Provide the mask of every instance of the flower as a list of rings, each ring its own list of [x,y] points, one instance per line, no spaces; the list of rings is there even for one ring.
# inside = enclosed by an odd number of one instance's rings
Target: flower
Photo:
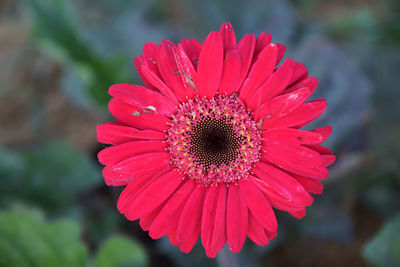
[[[271,34],[263,33],[256,38],[254,34],[247,34],[237,43],[231,24],[226,22],[218,32],[211,32],[202,44],[194,39],[183,39],[178,45],[164,39],[159,46],[151,42],[144,45],[142,54],[133,61],[146,87],[128,84],[117,84],[110,87],[109,94],[114,97],[109,101],[109,111],[118,120],[97,126],[98,142],[113,145],[98,152],[99,161],[104,164],[103,175],[108,186],[126,186],[118,199],[118,210],[130,220],[140,219],[140,225],[154,239],[167,235],[173,245],[179,246],[183,252],[189,252],[200,237],[208,257],[214,257],[227,241],[232,252],[240,252],[246,236],[259,245],[265,245],[277,235],[277,221],[272,208],[287,211],[297,218],[305,217],[305,207],[312,204],[313,198],[309,193],[322,194],[323,187],[320,180],[328,177],[327,167],[336,160],[331,151],[320,144],[330,136],[331,127],[327,126],[312,130],[299,129],[318,117],[327,107],[325,99],[317,99],[306,102],[317,86],[317,79],[309,77],[304,64],[288,59],[278,66],[286,49],[282,44],[271,43]]]

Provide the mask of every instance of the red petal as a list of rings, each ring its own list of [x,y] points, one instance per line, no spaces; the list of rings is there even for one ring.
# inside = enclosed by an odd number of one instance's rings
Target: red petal
[[[294,174],[291,176],[296,179],[307,191],[313,194],[321,194],[323,191],[323,186],[321,182],[319,180],[302,176]]]
[[[309,77],[305,79],[300,81],[300,82],[294,84],[287,88],[284,93],[290,93],[300,88],[306,87],[310,89],[312,93],[314,92],[318,84],[318,80],[314,77]]]
[[[299,62],[296,62],[294,66],[294,70],[292,78],[290,82],[288,83],[293,84],[303,80],[307,78],[308,74],[307,70],[303,63]]]
[[[262,132],[261,136],[262,136],[265,142],[279,144],[279,143],[286,144],[317,144],[321,143],[323,139],[322,135],[315,132],[295,129],[289,128],[274,128]]]
[[[181,243],[180,246],[181,251],[185,253],[189,253],[192,249],[196,243],[199,238],[200,234],[200,223],[198,223],[196,227],[192,233],[187,240]]]
[[[115,98],[112,98],[109,103],[109,109],[113,116],[124,123],[139,129],[163,131],[168,130],[168,125],[167,123],[171,121],[166,117],[162,115],[155,113],[147,113],[143,111],[140,107],[129,104]]]
[[[275,44],[270,44],[263,49],[259,55],[257,61],[253,65],[248,76],[243,85],[240,91],[239,97],[243,100],[246,104],[249,99],[260,87],[270,75],[274,69],[276,63],[277,49]]]
[[[224,95],[229,95],[233,93],[237,87],[237,85],[241,70],[241,60],[239,52],[236,50],[230,50],[226,52],[224,61],[223,65],[223,69],[222,76],[218,91],[219,91],[219,94]]]
[[[302,209],[295,211],[289,211],[289,213],[293,216],[298,219],[302,219],[306,214],[306,212],[305,208],[302,208]]]
[[[249,176],[252,180],[257,186],[265,195],[271,204],[272,207],[282,210],[289,211],[293,210],[297,210],[300,208],[304,207],[304,205],[297,203],[294,202],[282,195],[278,192],[274,191],[274,189],[270,187],[267,183],[262,180],[258,178],[253,176]]]
[[[256,57],[265,47],[271,43],[272,38],[270,33],[267,33],[263,32],[257,37],[256,42],[254,53],[254,57]]]
[[[313,130],[312,131],[317,133],[321,135],[323,138],[321,142],[321,143],[325,141],[327,139],[328,139],[332,132],[332,127],[330,126],[325,126],[323,127],[317,128]]]
[[[97,139],[100,143],[116,145],[136,140],[165,140],[165,134],[161,132],[157,131],[149,130],[140,130],[133,128],[129,126],[120,125],[116,125],[115,122],[108,122],[110,123],[102,124],[97,126]]]
[[[105,165],[113,165],[118,163],[126,159],[136,155],[141,154],[152,152],[161,152],[165,151],[168,146],[167,142],[159,141],[135,141],[126,143],[106,148],[99,152],[98,155],[99,162]]]
[[[126,181],[129,181],[137,175],[141,175],[153,170],[162,168],[161,169],[165,168],[169,166],[169,161],[170,157],[169,153],[149,153],[147,154],[142,154],[134,156],[118,163],[114,165],[109,165],[104,168],[102,172],[104,177],[107,184],[124,183],[120,185],[126,184]]]
[[[247,236],[254,242],[259,245],[263,246],[268,244],[270,242],[269,241],[265,233],[265,232],[264,228],[260,225],[251,213],[248,214],[249,220],[248,225]]]
[[[227,239],[226,232],[226,217],[227,195],[227,188],[225,184],[221,184],[219,189],[216,207],[215,216],[215,220],[213,230],[212,238],[210,246],[208,250],[206,248],[206,253],[208,257],[215,257],[220,250],[222,249],[225,244]]]
[[[241,87],[242,84],[249,71],[250,66],[252,62],[254,49],[255,49],[256,38],[254,34],[246,34],[240,41],[237,47],[237,49],[241,56],[241,70],[239,80],[237,84],[237,88],[236,89]]]
[[[143,45],[143,57],[146,63],[146,66],[154,73],[159,77],[161,77],[160,73],[158,69],[157,63],[157,59],[159,51],[159,48],[157,44],[153,42],[149,42]]]
[[[140,175],[134,178],[124,189],[120,195],[118,201],[117,207],[119,211],[123,214],[127,214],[132,203],[132,202],[140,192],[159,177],[167,172],[168,172],[172,169],[165,168],[167,169],[151,171],[143,175]]]
[[[266,163],[259,162],[255,166],[258,167],[253,170],[257,177],[261,179],[272,189],[283,196],[287,199],[294,203],[298,206],[307,206],[312,204],[313,200],[312,196],[305,190],[303,186],[292,177],[286,173]],[[270,228],[266,230],[271,230]]]
[[[248,219],[248,209],[239,189],[239,185],[231,184],[229,188],[227,203],[227,237],[230,250],[234,253],[238,253],[241,249],[244,243],[247,231]]]
[[[144,231],[148,231],[150,229],[151,225],[161,210],[164,206],[165,202],[164,202],[161,204],[156,208],[150,212],[141,217],[139,223],[140,225]]]
[[[220,29],[220,33],[223,41],[224,47],[224,51],[225,51],[237,48],[236,47],[236,37],[231,24],[230,22],[222,24],[222,25]]]
[[[259,110],[256,110],[257,116],[263,118],[267,117],[267,119],[263,121],[262,128],[264,129],[273,128],[270,126],[275,124],[273,123],[280,118],[290,113],[297,108],[311,95],[311,91],[307,88],[302,88],[294,92],[287,94],[278,96],[272,99],[269,103],[265,103],[267,109],[263,110],[263,112],[259,112]]]
[[[276,64],[278,64],[282,59],[285,53],[286,49],[286,48],[283,44],[277,43],[276,45],[278,49],[277,61]]]
[[[331,165],[335,162],[336,158],[336,156],[332,155],[321,155],[322,158],[324,162],[324,166],[326,166],[326,167]]]
[[[196,186],[196,184],[193,180],[189,180],[184,183],[171,197],[166,203],[160,212],[154,220],[149,230],[149,234],[153,239],[157,239],[165,235],[176,227],[183,208],[190,194],[192,193]]]
[[[145,76],[142,71],[142,65],[143,67],[145,65],[145,61],[143,56],[141,55],[134,58],[134,63],[138,73],[141,79],[146,86],[146,87],[151,89],[153,90],[157,90],[157,88],[150,83],[148,79]]]
[[[197,69],[197,75],[198,82],[197,87],[200,97],[204,96],[208,98],[214,97],[220,83],[222,73],[223,61],[223,42],[221,36],[219,32],[211,32],[206,39],[203,44],[201,52],[200,52],[198,68]]]
[[[179,219],[177,231],[177,240],[181,242],[185,241],[193,232],[201,218],[203,207],[205,195],[205,186],[202,184],[197,184],[197,186],[189,198],[182,211],[182,213]]]
[[[277,223],[275,215],[269,202],[265,197],[263,193],[259,190],[255,184],[249,180],[242,179],[239,183],[240,190],[251,214],[255,217],[259,224],[269,231],[276,231],[277,227]]]
[[[175,104],[166,97],[157,92],[148,89],[144,87],[128,84],[115,84],[110,87],[109,92],[110,95],[121,100],[126,103],[141,107],[143,112],[152,113],[159,113],[166,116],[170,115],[175,112],[176,109]]]
[[[267,80],[257,91],[253,96],[251,96],[248,102],[248,107],[253,110],[254,110],[268,99],[274,97],[282,92],[286,87],[292,75],[292,68],[294,61],[290,59],[286,59],[284,63],[273,72]]]
[[[307,145],[305,146],[313,150],[314,150],[320,154],[323,155],[331,155],[334,153],[331,150],[321,145]]]
[[[198,62],[201,49],[201,44],[195,39],[183,39],[181,42],[183,48],[186,53],[190,59],[193,64],[194,68],[197,69]]]
[[[318,99],[302,104],[296,109],[289,114],[279,119],[272,123],[269,127],[301,127],[309,123],[321,115],[325,111],[327,104],[324,99]],[[263,126],[264,129],[264,123]]]
[[[185,102],[185,90],[178,67],[176,63],[173,50],[174,44],[164,39],[161,43],[157,60],[159,70],[164,81],[167,85],[174,93],[177,98],[180,102]]]
[[[220,186],[212,185],[208,188],[204,202],[201,225],[201,240],[203,245],[206,250],[210,247],[212,239],[213,230],[215,219],[217,202],[218,198],[218,194]]]
[[[328,170],[325,168],[324,163],[319,153],[307,148],[300,145],[269,144],[264,142],[262,146],[265,151],[262,155],[262,157],[275,164],[281,168],[294,173],[305,176],[314,178],[323,179],[328,176]]]
[[[178,103],[178,101],[175,95],[171,89],[154,73],[145,66],[144,65],[141,67],[141,71],[145,78],[165,96],[169,98],[170,100],[176,104]]]
[[[189,58],[186,54],[181,44],[179,44],[178,48],[174,47],[173,48],[175,60],[181,77],[181,79],[185,88],[185,96],[189,98],[192,98],[195,94],[197,90],[195,86],[196,83],[197,85],[197,74],[195,69],[192,63]]]
[[[183,182],[184,175],[175,170],[166,173],[161,176],[139,193],[132,203],[129,210],[131,219],[134,220],[141,217],[154,209],[170,197]]]

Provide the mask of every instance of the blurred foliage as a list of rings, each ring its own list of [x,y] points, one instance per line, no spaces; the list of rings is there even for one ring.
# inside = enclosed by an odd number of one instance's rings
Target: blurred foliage
[[[19,152],[10,151],[0,148],[0,175],[2,178],[2,187],[0,187],[0,198],[4,204],[14,200],[22,200],[32,204],[38,205],[45,209],[56,211],[71,206],[76,200],[76,196],[77,192],[90,188],[99,183],[99,174],[97,169],[91,160],[85,155],[73,148],[65,142],[57,142],[53,141],[33,149],[24,150]]]
[[[112,58],[107,58],[93,50],[93,47],[89,45],[79,33],[77,29],[78,25],[74,21],[74,16],[68,5],[69,1],[57,0],[24,0],[25,5],[29,10],[33,17],[34,26],[32,30],[33,37],[36,41],[43,52],[48,54],[59,62],[63,66],[68,65],[76,74],[81,80],[83,89],[88,92],[94,100],[103,105],[107,104],[110,98],[107,92],[107,88],[115,83],[127,80],[126,65],[129,60],[123,56],[116,56]]]
[[[76,267],[91,266],[86,246],[80,239],[81,233],[79,226],[76,222],[64,219],[60,219],[53,222],[46,222],[43,216],[40,212],[20,207],[16,207],[13,211],[8,212],[0,211],[0,266],[5,266],[27,267],[34,266],[51,267],[55,266],[60,267]],[[139,243],[127,238],[115,236],[111,236],[101,244],[94,258],[94,267],[108,267],[147,266],[147,257],[146,252]]]
[[[389,267],[393,267],[400,266],[400,236],[398,232],[400,228],[400,214],[394,218],[387,223],[379,232],[365,247],[363,252],[365,257],[369,262],[375,266]]]
[[[75,223],[71,221],[62,219],[51,223],[47,223],[39,212],[21,209],[11,212],[0,212],[0,266],[19,266],[23,267],[27,266],[63,266],[67,267],[74,266],[78,267],[82,266],[86,266],[88,252],[85,246],[80,240],[80,233],[79,226]]]
[[[147,266],[147,258],[146,251],[137,243],[133,242],[129,239],[122,237],[114,236],[116,237],[111,237],[104,242],[98,252],[95,259],[94,267],[121,267],[136,266],[138,267]]]

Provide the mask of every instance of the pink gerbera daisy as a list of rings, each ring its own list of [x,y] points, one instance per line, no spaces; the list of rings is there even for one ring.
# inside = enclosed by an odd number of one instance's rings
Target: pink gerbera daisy
[[[287,59],[278,66],[284,54],[285,46],[271,42],[271,34],[263,33],[256,38],[254,34],[247,34],[237,43],[231,24],[225,23],[218,32],[211,32],[202,44],[194,39],[184,39],[178,44],[165,40],[159,45],[151,42],[144,45],[143,54],[135,58],[135,65],[146,87],[128,84],[117,84],[110,87],[109,94],[114,97],[109,103],[109,110],[117,120],[97,127],[98,142],[114,145],[99,152],[99,161],[106,166],[103,170],[105,181],[109,186],[126,186],[118,199],[118,209],[130,220],[140,219],[140,225],[154,239],[167,235],[173,245],[179,246],[183,252],[189,252],[200,237],[208,257],[214,257],[227,241],[232,252],[240,252],[246,236],[259,245],[265,245],[277,235],[277,222],[273,208],[287,211],[298,219],[305,215],[305,207],[312,204],[313,198],[310,193],[319,194],[324,190],[320,180],[328,177],[327,167],[336,160],[331,151],[320,144],[330,136],[332,128],[328,126],[312,130],[299,129],[321,115],[327,105],[324,99],[317,99],[306,102],[317,86],[317,79],[309,77],[303,64]]]

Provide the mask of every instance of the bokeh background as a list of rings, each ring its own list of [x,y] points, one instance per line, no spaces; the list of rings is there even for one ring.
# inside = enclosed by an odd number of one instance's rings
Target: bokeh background
[[[219,0],[215,1],[177,0],[0,0],[0,266],[92,266],[97,267],[130,266],[226,266],[223,258],[207,259],[199,243],[189,255],[183,254],[166,239],[152,240],[139,227],[137,222],[126,221],[116,208],[116,201],[121,189],[105,187],[96,155],[103,147],[96,142],[95,126],[111,119],[106,107],[108,87],[114,83],[140,83],[132,59],[139,54],[144,43],[166,39],[177,42],[186,37],[204,39],[209,31],[218,29],[222,23],[230,20],[239,38],[245,33],[271,32],[274,41],[287,45],[287,56],[305,63],[311,75],[320,80],[316,95],[328,99],[328,110],[312,126],[333,125],[334,132],[326,145],[335,151],[338,160],[330,169],[331,175],[324,183],[324,193],[315,197],[314,205],[308,208],[306,218],[298,220],[282,212],[277,212],[279,227],[278,237],[265,247],[259,247],[248,241],[237,257],[241,266],[400,266],[400,17],[400,2],[396,0],[276,0]]]

